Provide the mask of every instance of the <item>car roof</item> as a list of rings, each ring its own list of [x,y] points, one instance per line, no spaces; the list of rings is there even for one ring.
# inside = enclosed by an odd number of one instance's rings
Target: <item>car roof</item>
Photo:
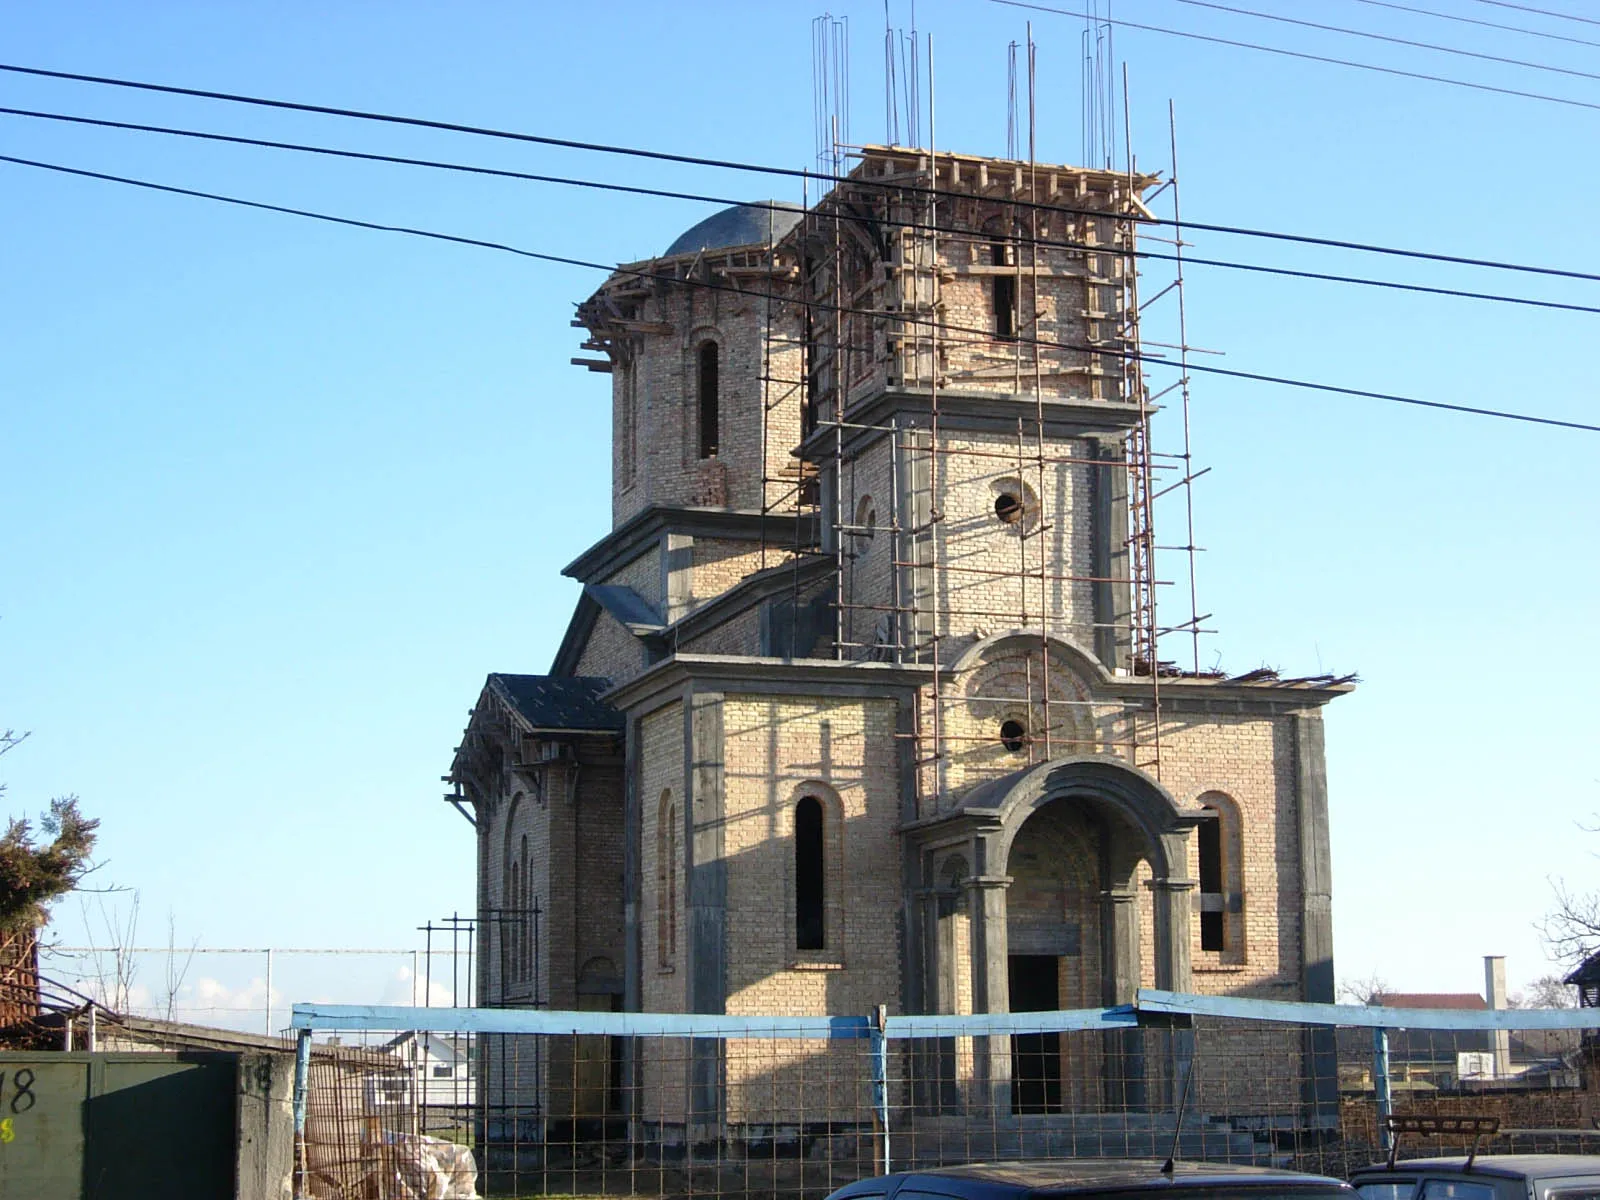
[[[1352,1179],[1359,1177],[1364,1180],[1395,1173],[1424,1171],[1438,1173],[1476,1174],[1518,1178],[1541,1178],[1600,1174],[1600,1156],[1551,1154],[1478,1155],[1467,1169],[1465,1156],[1397,1160],[1392,1170],[1381,1163],[1353,1172]]]
[[[1096,1159],[1080,1158],[990,1162],[938,1167],[861,1181],[835,1193],[842,1197],[876,1189],[873,1184],[891,1183],[902,1186],[910,1180],[943,1180],[973,1184],[993,1184],[1031,1191],[1068,1192],[1114,1189],[1167,1188],[1201,1184],[1226,1184],[1234,1186],[1294,1185],[1345,1187],[1337,1179],[1272,1168],[1196,1162],[1176,1162],[1170,1175],[1162,1172],[1163,1159]]]

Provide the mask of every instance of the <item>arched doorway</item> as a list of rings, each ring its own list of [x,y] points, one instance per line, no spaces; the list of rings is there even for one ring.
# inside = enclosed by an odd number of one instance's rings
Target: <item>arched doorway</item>
[[[1086,804],[1063,801],[1036,810],[1024,823],[1012,843],[1008,860],[1007,917],[1007,974],[1009,1010],[1014,1012],[1096,1007],[1102,1003],[1100,906],[1101,867],[1106,831]],[[1098,1089],[1098,1055],[1086,1056],[1082,1042],[1053,1033],[1015,1035],[1012,1040],[1012,1109],[1018,1113],[1044,1113],[1081,1110]]]

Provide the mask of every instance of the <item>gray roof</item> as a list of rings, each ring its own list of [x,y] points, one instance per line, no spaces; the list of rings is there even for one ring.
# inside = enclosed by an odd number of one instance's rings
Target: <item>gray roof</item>
[[[695,224],[678,237],[665,252],[666,257],[702,251],[749,245],[767,245],[780,239],[799,223],[803,211],[799,206],[779,201],[762,201],[726,208]]]
[[[661,617],[650,604],[632,588],[619,585],[584,584],[584,592],[598,603],[620,623],[636,635],[648,632],[658,632],[665,626]]]
[[[572,676],[574,677],[498,674],[488,676],[489,686],[496,688],[516,709],[532,728],[580,731],[621,731],[624,727],[623,714],[598,698],[611,687],[610,681],[600,677]]]

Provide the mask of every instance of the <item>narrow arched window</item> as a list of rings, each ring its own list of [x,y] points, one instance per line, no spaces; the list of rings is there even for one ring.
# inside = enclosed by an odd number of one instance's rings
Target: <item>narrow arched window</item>
[[[709,341],[701,345],[698,356],[699,457],[708,458],[717,456],[719,445],[719,346]]]
[[[804,313],[802,334],[803,376],[804,382],[801,399],[801,436],[803,440],[817,430],[817,412],[816,407],[819,389],[817,374],[819,357],[816,344],[816,333],[812,314],[809,305]]]
[[[520,864],[514,860],[510,867],[505,894],[501,925],[509,951],[507,966],[507,978],[513,980],[521,978],[520,961],[521,943],[518,924],[518,909],[520,889]]]
[[[669,963],[675,961],[678,907],[676,885],[677,880],[678,838],[676,806],[669,806],[668,817],[668,827],[667,906],[667,950]]]
[[[995,273],[992,277],[992,291],[995,335],[1002,340],[1014,340],[1017,334],[1017,281],[1014,274]],[[1012,266],[1010,248],[1005,242],[994,242],[990,248],[991,264],[996,267]]]
[[[795,828],[795,892],[796,948],[800,950],[822,950],[825,946],[825,916],[824,816],[822,804],[816,797],[806,796],[797,803],[794,814]]]
[[[616,383],[618,405],[616,443],[617,474],[620,487],[627,489],[634,484],[637,453],[637,437],[640,361],[635,357],[629,360]]]
[[[677,817],[670,791],[665,791],[661,796],[657,812],[657,885],[656,889],[658,966],[663,969],[671,967],[675,960],[676,941]]]
[[[527,834],[521,837],[522,891],[520,899],[519,928],[522,941],[522,979],[530,979],[534,976],[533,962],[535,950],[535,941],[533,921],[533,894],[531,865],[529,859]]]
[[[1226,917],[1224,899],[1223,843],[1221,813],[1208,806],[1197,828],[1201,948],[1208,951],[1226,950]]]

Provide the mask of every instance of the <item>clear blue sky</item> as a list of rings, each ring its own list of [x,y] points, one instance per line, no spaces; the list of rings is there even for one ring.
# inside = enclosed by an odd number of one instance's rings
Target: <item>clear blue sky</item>
[[[103,821],[104,880],[140,889],[147,939],[226,945],[410,946],[423,919],[472,908],[473,837],[438,783],[487,671],[546,671],[577,594],[558,569],[608,529],[608,380],[567,365],[580,340],[568,318],[599,276],[483,251],[324,225],[0,164],[0,499],[6,547],[0,578],[0,720],[34,735],[2,764],[14,813],[72,791]],[[1531,925],[1550,904],[1548,875],[1591,883],[1600,837],[1578,829],[1600,806],[1592,749],[1597,642],[1594,462],[1599,436],[1203,378],[1196,386],[1201,611],[1215,613],[1206,664],[1360,672],[1363,687],[1328,711],[1338,970],[1418,990],[1477,990],[1483,953],[1507,953],[1514,986],[1549,970]],[[810,5],[202,4],[10,5],[0,58],[14,62],[801,167],[811,162]],[[1167,168],[1166,101],[1177,104],[1187,217],[1600,271],[1594,142],[1600,113],[1122,29],[1140,167]],[[1596,421],[1591,353],[1598,318],[1195,268],[1189,280],[1190,337],[1231,367]],[[706,207],[0,118],[0,152],[614,263],[658,252]],[[0,103],[745,197],[800,198],[791,182],[7,75]],[[1006,47],[1034,17],[1040,68],[1040,158],[1079,157],[1079,21],[979,2],[922,2],[918,24],[934,37],[940,146],[978,153],[1004,152]],[[1598,82],[1295,29],[1162,0],[1124,0],[1119,17],[1600,102]],[[1600,287],[1197,234],[1196,254],[1597,303]],[[1600,73],[1597,50],[1330,0],[1321,20]],[[835,4],[853,19],[856,138],[882,139],[882,5]],[[1450,12],[1600,40],[1600,30],[1459,0],[1438,0]],[[84,935],[69,907],[57,927],[71,941]],[[1257,6],[1307,16],[1287,0]]]

